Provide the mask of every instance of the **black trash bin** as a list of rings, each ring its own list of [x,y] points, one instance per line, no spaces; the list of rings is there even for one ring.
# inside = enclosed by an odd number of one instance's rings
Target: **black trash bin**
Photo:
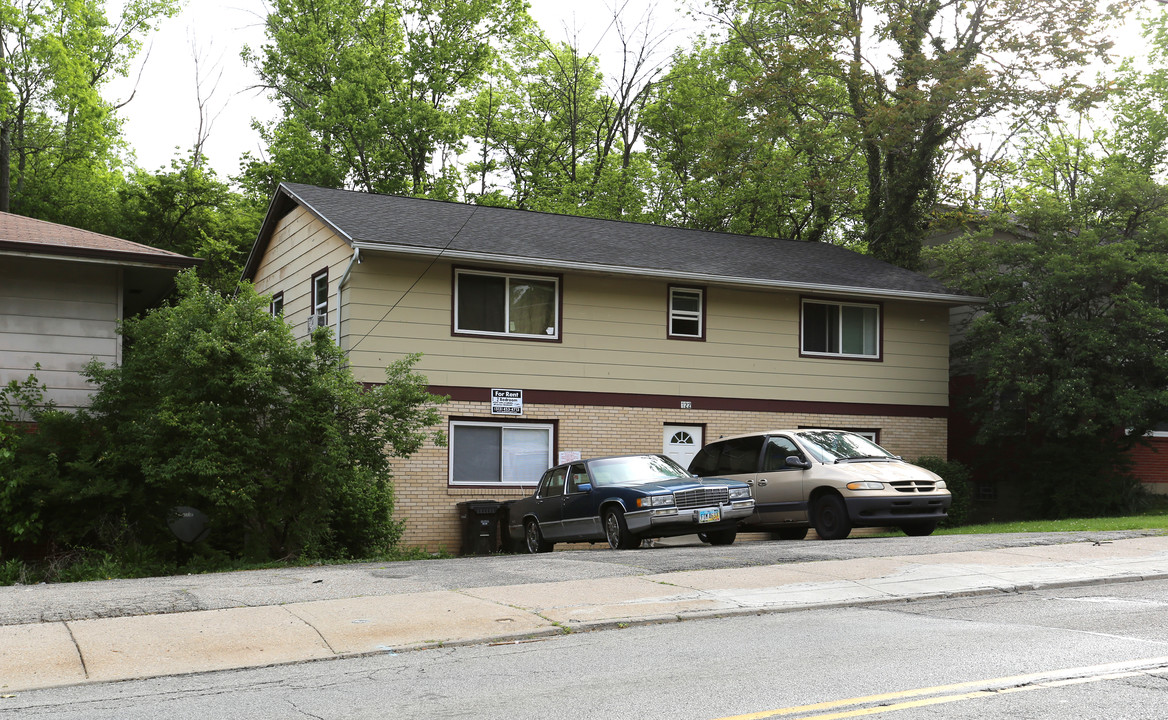
[[[498,501],[486,500],[484,501],[469,501],[458,503],[459,516],[462,528],[462,555],[484,555],[497,552],[500,546],[499,523],[501,505]]]

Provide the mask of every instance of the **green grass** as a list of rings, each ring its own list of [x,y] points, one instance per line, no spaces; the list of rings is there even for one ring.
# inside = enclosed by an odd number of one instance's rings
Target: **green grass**
[[[1168,531],[1168,513],[1132,516],[1099,518],[1076,518],[1057,520],[1036,520],[980,524],[938,529],[934,534],[980,534],[1046,532],[1075,532],[1141,530],[1161,530]]]
[[[1077,532],[1143,530],[1155,530],[1168,531],[1168,496],[1154,495],[1145,500],[1147,508],[1143,513],[1124,516],[1087,518],[1075,518],[1055,520],[1034,520],[973,524],[950,528],[938,528],[936,534],[982,534],[1005,533],[1046,532]]]

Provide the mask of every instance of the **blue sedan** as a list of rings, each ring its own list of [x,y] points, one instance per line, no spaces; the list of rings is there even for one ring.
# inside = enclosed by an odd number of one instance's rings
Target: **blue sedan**
[[[739,522],[753,514],[754,504],[749,485],[737,480],[695,477],[665,455],[628,455],[581,460],[559,465],[545,472],[532,496],[509,502],[505,532],[511,546],[522,543],[529,553],[550,552],[556,542],[607,542],[612,549],[636,548],[642,538],[673,536],[700,533],[711,544],[726,545],[733,543]]]

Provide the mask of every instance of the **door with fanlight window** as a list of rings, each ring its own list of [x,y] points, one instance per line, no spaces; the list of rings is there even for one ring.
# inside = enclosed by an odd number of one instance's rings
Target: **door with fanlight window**
[[[704,426],[698,425],[665,424],[664,432],[663,454],[671,458],[684,468],[688,468],[690,462],[703,445]]]

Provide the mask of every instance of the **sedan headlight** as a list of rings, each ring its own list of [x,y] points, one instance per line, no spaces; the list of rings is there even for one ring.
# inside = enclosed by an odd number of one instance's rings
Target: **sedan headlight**
[[[748,499],[751,497],[750,488],[746,487],[739,488],[729,488],[729,497],[731,500]]]
[[[671,494],[669,495],[650,496],[637,499],[637,505],[640,507],[650,507],[671,506],[675,504],[674,496]]]
[[[846,487],[851,490],[884,490],[884,483],[873,481],[856,481],[847,483]]]
[[[940,480],[935,483],[934,488],[936,490],[942,490],[947,489],[947,485],[945,481]]]

